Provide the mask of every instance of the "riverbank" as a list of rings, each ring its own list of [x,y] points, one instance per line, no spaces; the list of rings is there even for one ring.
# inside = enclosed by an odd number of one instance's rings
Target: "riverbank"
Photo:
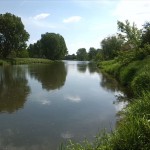
[[[134,96],[134,97],[127,107],[121,111],[121,116],[123,119],[119,122],[117,127],[115,131],[112,131],[112,133],[108,134],[104,132],[97,135],[95,141],[91,143],[92,142],[85,141],[82,143],[73,143],[71,140],[67,146],[61,146],[60,150],[117,150],[149,150],[150,148],[150,56],[147,56],[145,59],[141,60],[133,61],[125,64],[125,65],[117,60],[118,59],[113,60],[100,62],[98,63],[98,67],[103,71],[108,73],[115,77],[120,83],[128,88],[130,88]]]
[[[53,62],[53,61],[48,59],[34,58],[15,58],[11,59],[6,59],[0,60],[0,66],[7,65],[11,65],[9,64],[13,65],[26,64],[37,63],[41,63],[48,64]]]

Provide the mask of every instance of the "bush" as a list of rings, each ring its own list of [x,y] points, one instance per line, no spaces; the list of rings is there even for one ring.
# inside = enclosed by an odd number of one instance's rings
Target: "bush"
[[[148,72],[143,72],[141,73],[134,78],[131,84],[131,88],[132,88],[134,94],[136,95],[140,95],[144,92],[142,91],[146,91],[150,90],[150,73]]]
[[[19,51],[17,56],[20,58],[29,58],[29,52],[26,50],[22,50],[20,51]]]
[[[129,85],[132,80],[134,77],[138,69],[138,67],[137,63],[131,63],[133,64],[129,64],[127,67],[123,67],[120,71],[120,77],[119,75],[120,79],[120,82],[124,85]]]
[[[134,60],[135,60],[135,51],[133,50],[130,50],[126,51],[120,51],[118,56],[117,61],[121,63],[122,65],[126,65],[130,63]]]

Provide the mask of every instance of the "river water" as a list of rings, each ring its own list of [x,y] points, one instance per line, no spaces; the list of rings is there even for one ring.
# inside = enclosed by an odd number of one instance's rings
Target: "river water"
[[[0,67],[0,150],[56,150],[61,142],[66,142],[69,138],[78,142],[85,139],[93,140],[95,135],[101,130],[105,128],[108,132],[114,129],[118,118],[116,113],[126,104],[123,102],[118,102],[118,95],[125,95],[123,88],[114,80],[107,75],[101,73],[92,63],[76,61],[64,61],[51,64],[43,64],[21,65]]]

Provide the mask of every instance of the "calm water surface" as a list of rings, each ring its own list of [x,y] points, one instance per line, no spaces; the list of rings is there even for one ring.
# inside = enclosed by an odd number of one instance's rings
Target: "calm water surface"
[[[118,102],[116,95],[120,94],[124,95],[122,88],[112,79],[106,75],[100,73],[93,64],[88,62],[70,61],[64,61],[64,62],[48,65],[42,64],[10,66],[0,67],[0,150],[56,150],[60,143],[70,139],[77,141],[83,140],[86,136],[91,141],[100,130],[105,128],[109,131],[114,129],[117,119],[116,113],[123,107],[124,103],[122,102]]]

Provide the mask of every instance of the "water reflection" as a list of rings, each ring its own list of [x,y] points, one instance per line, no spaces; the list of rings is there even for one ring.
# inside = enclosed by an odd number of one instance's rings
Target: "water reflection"
[[[1,67],[0,70],[0,112],[7,112],[11,113],[19,109],[19,108],[23,108],[25,102],[28,95],[30,91],[30,89],[28,85],[27,84],[27,80],[25,74],[25,70],[20,67],[16,66],[15,67],[9,66],[5,67]]]
[[[118,90],[120,94],[123,93],[125,92],[126,94],[126,92],[124,88],[112,77],[106,73],[102,72],[104,73],[100,74],[101,78],[100,82],[100,86],[107,90],[108,91],[117,93],[115,94],[118,95],[117,92]],[[121,90],[121,93],[120,92]]]
[[[78,62],[77,67],[78,71],[81,73],[85,73],[87,69],[87,62]]]
[[[88,71],[92,74],[96,72],[97,72],[97,68],[95,63],[89,62],[88,65]]]
[[[42,88],[48,90],[46,91],[58,89],[62,87],[63,86],[64,86],[66,79],[67,71],[65,67],[64,62],[55,62],[57,63],[53,63],[49,65],[44,65],[46,64],[40,65],[42,64],[36,65],[30,65],[28,69],[29,73],[29,75],[40,82],[41,82],[42,86]]]
[[[20,111],[11,114],[5,113],[0,113],[0,148],[13,150],[50,150],[48,149],[55,150],[61,142],[71,139],[75,140],[78,142],[85,138],[93,140],[93,138],[98,131],[105,128],[108,132],[116,126],[116,113],[122,106],[119,102],[113,104],[116,99],[115,94],[119,94],[121,88],[117,83],[105,75],[101,74],[94,65],[88,62],[72,61],[63,62],[49,65],[41,64],[28,65],[0,68],[0,102],[3,101],[0,105],[4,105],[0,110],[1,112],[14,110],[21,107]],[[12,105],[18,105],[17,103],[21,104],[17,108]],[[4,107],[6,105],[11,105],[11,110],[8,106]],[[22,106],[26,100],[26,105]],[[11,100],[16,102],[12,104]],[[120,106],[118,108],[114,105]]]

